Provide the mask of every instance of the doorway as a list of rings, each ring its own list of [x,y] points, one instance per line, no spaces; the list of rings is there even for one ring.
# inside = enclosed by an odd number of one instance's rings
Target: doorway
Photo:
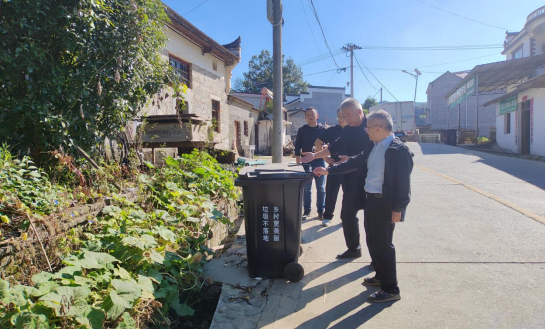
[[[528,100],[521,103],[521,155],[530,155],[530,140],[531,136],[530,129],[530,114],[531,100]]]
[[[235,128],[235,145],[239,154],[243,154],[242,146],[241,141],[241,137],[240,132],[241,134],[240,122],[236,121],[234,122]]]

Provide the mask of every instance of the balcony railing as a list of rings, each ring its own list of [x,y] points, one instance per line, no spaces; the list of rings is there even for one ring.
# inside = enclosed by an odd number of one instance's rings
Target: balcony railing
[[[527,22],[528,22],[533,19],[544,14],[545,14],[545,6],[544,6],[540,8],[531,13],[527,18]]]

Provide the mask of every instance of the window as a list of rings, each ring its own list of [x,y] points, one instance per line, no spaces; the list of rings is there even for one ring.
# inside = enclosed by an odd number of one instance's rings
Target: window
[[[216,71],[217,71],[217,60],[213,59],[213,70]]]
[[[181,60],[181,59],[175,57],[171,55],[170,54],[169,60],[170,64],[174,69],[176,73],[188,87],[189,88],[191,88],[191,75],[190,64]]]
[[[244,121],[244,134],[247,138],[249,136],[248,127],[248,121]]]
[[[216,133],[221,133],[220,120],[220,102],[215,100],[212,100],[212,124]]]
[[[512,53],[512,59],[519,59],[523,57],[523,45],[520,46],[520,47],[513,52]]]
[[[504,115],[504,134],[510,134],[511,128],[511,113],[508,113]]]
[[[521,111],[525,111],[530,110],[530,100],[528,100],[521,103]]]

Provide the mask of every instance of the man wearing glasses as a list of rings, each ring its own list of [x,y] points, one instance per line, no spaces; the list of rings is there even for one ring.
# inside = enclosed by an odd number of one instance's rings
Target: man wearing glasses
[[[361,105],[356,99],[348,98],[342,102],[340,107],[345,121],[348,125],[343,130],[340,137],[326,149],[316,153],[308,152],[302,154],[306,155],[300,161],[306,163],[333,155],[338,155],[343,160],[356,156],[362,153],[368,153],[373,146],[366,131],[366,119]],[[359,210],[363,209],[363,205],[364,199],[360,197],[364,194],[363,188],[365,177],[365,173],[361,173],[356,167],[347,172],[344,172],[342,181],[343,195],[341,214],[342,225],[346,244],[348,249],[343,253],[337,255],[337,259],[352,258],[358,258],[362,256],[360,241],[360,235],[357,214]]]
[[[364,279],[363,285],[380,286],[380,290],[370,295],[370,300],[374,302],[386,302],[400,299],[400,292],[397,281],[395,247],[392,242],[395,224],[404,220],[406,208],[410,200],[410,176],[413,166],[412,153],[406,145],[394,136],[392,118],[386,111],[380,110],[369,114],[367,124],[367,130],[370,140],[374,142],[374,147],[368,155],[362,154],[328,170],[324,168],[318,168],[313,171],[317,175],[332,175],[358,168],[366,170],[365,188],[365,197],[364,223],[367,244],[376,273],[374,277],[368,277]]]

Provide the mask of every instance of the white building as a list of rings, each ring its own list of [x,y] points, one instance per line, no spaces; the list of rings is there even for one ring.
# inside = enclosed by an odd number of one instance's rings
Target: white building
[[[306,124],[303,110],[310,107],[317,109],[319,116],[318,123],[326,125],[335,125],[337,117],[337,110],[342,102],[344,100],[350,96],[345,94],[345,87],[337,87],[317,86],[309,85],[306,92],[301,92],[300,95],[288,95],[286,98],[287,102],[283,105],[288,111],[289,119],[293,124],[289,133],[293,136],[297,134],[297,130],[301,127]]]
[[[264,86],[259,94],[244,93],[234,92],[230,94],[233,96],[248,103],[253,105],[254,110],[258,110],[259,115],[254,122],[253,133],[253,139],[250,139],[250,143],[253,143],[256,154],[270,154],[273,139],[272,135],[273,121],[273,115],[266,110],[272,106],[274,96],[272,92]],[[282,107],[283,121],[283,131],[284,145],[291,141],[291,137],[287,134],[292,123],[288,119],[288,115],[286,109]]]
[[[142,112],[142,116],[147,122],[142,139],[146,158],[155,159],[156,152],[172,155],[190,151],[194,148],[210,147],[221,150],[243,152],[250,145],[259,112],[249,103],[230,97],[232,71],[240,61],[241,52],[240,37],[228,44],[221,45],[170,8],[165,7],[170,21],[164,26],[168,41],[162,55],[174,68],[187,87],[183,93],[176,95],[171,87],[166,88],[152,98]],[[137,121],[133,126],[132,133],[136,132]]]
[[[507,94],[484,105],[495,104],[497,113],[496,122],[497,131],[496,138],[498,146],[520,154],[545,156],[545,76],[541,75],[545,72],[543,65],[535,70],[523,83],[513,84],[507,88]],[[502,54],[506,56],[506,60],[513,60],[536,56],[545,56],[545,5],[530,14],[527,18],[526,24],[521,31],[514,33],[507,33],[504,43],[504,50]]]

